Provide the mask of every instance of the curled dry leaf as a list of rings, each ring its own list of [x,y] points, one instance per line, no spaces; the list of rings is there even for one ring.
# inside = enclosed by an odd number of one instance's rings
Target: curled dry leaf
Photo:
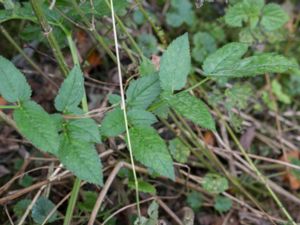
[[[289,182],[289,185],[292,190],[299,190],[300,188],[300,179],[298,178],[293,174],[291,169],[287,168],[283,178],[284,180]],[[288,152],[283,156],[279,159],[281,160],[288,163],[291,163],[291,160],[294,159],[299,160],[300,158],[300,152],[297,150],[293,150],[295,151],[290,151]]]

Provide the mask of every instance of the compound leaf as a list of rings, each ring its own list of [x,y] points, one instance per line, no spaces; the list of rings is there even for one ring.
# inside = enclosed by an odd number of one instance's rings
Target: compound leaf
[[[64,136],[62,139],[61,145],[58,153],[58,157],[65,167],[74,173],[77,177],[81,179],[95,184],[102,185],[103,183],[102,165],[95,148],[92,143],[86,142],[68,137],[69,136]]]
[[[186,85],[186,80],[191,68],[191,60],[189,42],[188,38],[188,34],[186,33],[173,41],[168,47],[161,58],[160,65],[159,77],[162,89],[166,91],[173,91],[182,89]]]
[[[213,118],[209,111],[209,110],[206,104],[199,99],[187,93],[182,92],[182,93],[173,96],[167,99],[168,102],[171,107],[180,114],[195,123],[203,127],[211,130],[215,130],[215,123]]]
[[[168,151],[167,147],[165,143],[158,134],[154,128],[150,127],[134,127],[130,129],[130,134],[133,153],[135,159],[142,163],[150,169],[159,174],[170,178],[174,180],[175,178],[173,163],[172,159]]]
[[[0,57],[0,81],[1,79],[0,86],[0,95],[7,101],[12,103],[20,101],[25,101],[30,99],[31,95],[31,89],[26,80],[24,75],[8,60],[1,56]]]
[[[51,117],[41,106],[36,103],[32,101],[27,101],[22,104],[20,108],[16,109],[13,114],[17,126],[22,135],[30,141],[38,148],[47,152],[55,154],[57,153],[59,146],[59,140],[57,128]]]
[[[126,92],[127,102],[127,106],[130,108],[142,109],[146,109],[157,97],[160,93],[160,86],[158,78],[159,77],[155,74],[154,74],[150,76],[145,76],[131,82]]]
[[[82,72],[79,66],[76,65],[71,71],[67,78],[66,78],[61,86],[58,94],[55,99],[55,108],[59,111],[65,111],[74,107],[78,106],[82,99],[84,94],[84,81]]]

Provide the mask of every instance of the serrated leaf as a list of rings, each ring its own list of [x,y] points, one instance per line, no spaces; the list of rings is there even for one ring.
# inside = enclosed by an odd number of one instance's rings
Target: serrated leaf
[[[216,129],[214,120],[208,109],[207,105],[202,101],[194,96],[193,96],[188,93],[182,92],[167,99],[169,105],[177,112],[186,118],[199,125],[203,127],[211,130],[215,130]]]
[[[245,22],[250,23],[250,25],[253,29],[256,26],[259,20],[260,14],[262,9],[264,5],[264,0],[242,0],[228,9],[225,15],[225,22],[229,25],[233,27],[242,27],[242,23]]]
[[[108,100],[111,105],[119,104],[121,101],[121,96],[116,94],[111,94],[108,96]]]
[[[101,143],[100,135],[99,131],[98,126],[94,120],[89,118],[84,118],[80,119],[71,119],[68,123],[67,127],[68,133],[72,138],[73,139],[89,142]]]
[[[26,80],[24,75],[8,60],[1,56],[0,57],[0,94],[5,100],[12,103],[20,101],[25,101],[30,99],[31,95],[31,89]]]
[[[58,132],[55,124],[50,116],[41,106],[36,103],[32,101],[24,102],[20,108],[15,110],[13,114],[14,119],[18,128],[22,135],[30,141],[33,145],[42,150],[55,154],[58,152],[59,144]]]
[[[144,110],[135,109],[128,111],[128,114],[127,114],[130,125],[131,124],[134,126],[149,126],[156,122],[157,122],[157,120],[155,116],[151,113],[147,111]]]
[[[58,157],[63,164],[67,169],[71,171],[79,178],[88,182],[96,184],[101,185],[103,184],[103,180],[102,167],[101,162],[98,156],[95,148],[92,143],[86,142],[80,140],[72,139],[67,136],[62,138],[60,149],[59,148]]]
[[[32,209],[32,217],[35,223],[40,224],[42,224],[47,217],[53,209],[55,206],[53,202],[42,196],[37,200]],[[52,215],[48,220],[49,223],[51,223],[55,221],[58,215],[56,211]]]
[[[19,201],[13,206],[13,209],[14,213],[17,217],[21,217],[25,212],[29,205],[30,205],[31,201],[30,199],[23,199]]]
[[[150,169],[159,174],[170,178],[174,180],[175,178],[174,170],[173,166],[173,162],[169,153],[167,147],[165,143],[158,134],[154,128],[150,127],[134,127],[130,129],[130,134],[133,153],[135,159],[142,163]]]
[[[155,74],[157,72],[155,67],[151,60],[147,59],[149,58],[144,57],[141,59],[143,59],[139,67],[139,71],[141,76],[146,76]]]
[[[282,73],[288,70],[296,67],[295,63],[283,56],[272,53],[264,53],[242,59],[240,59],[245,53],[247,49],[247,45],[240,43],[230,43],[219,49],[208,57],[204,62],[203,68],[205,73],[207,76],[224,77],[240,77],[253,76],[266,73],[276,73],[274,72]]]
[[[157,97],[160,93],[160,87],[158,77],[155,73],[153,76],[146,76],[130,82],[130,84],[126,92],[126,94],[127,100],[126,98],[128,108],[142,109],[146,109]]]
[[[209,33],[205,32],[197,32],[193,37],[193,41],[194,47],[192,51],[192,55],[194,60],[201,63],[205,59],[207,55],[213,53],[217,48],[215,40]]]
[[[186,33],[173,41],[168,47],[161,58],[160,62],[160,66],[159,77],[162,89],[166,91],[173,91],[182,89],[185,86],[187,78],[191,68],[191,60],[189,42],[188,38],[188,34]]]
[[[141,49],[146,57],[149,57],[154,54],[157,54],[158,51],[157,46],[158,46],[156,37],[154,35],[146,33],[142,33],[142,34],[138,36],[138,43]]]
[[[197,212],[202,207],[204,199],[203,195],[201,193],[194,191],[193,191],[187,195],[187,202],[190,207],[195,211]]]
[[[208,192],[212,194],[219,194],[227,190],[229,186],[227,179],[216,174],[209,173],[204,176],[202,183],[202,187]]]
[[[167,12],[166,16],[166,20],[167,24],[173,27],[178,27],[184,24],[185,23],[189,25],[192,25],[195,20],[195,14],[193,10],[192,5],[189,0],[171,0],[171,9]]]
[[[125,133],[125,125],[123,112],[120,107],[119,107],[105,114],[105,116],[101,124],[101,134],[104,136],[109,137],[113,137],[123,133],[124,131]]]
[[[235,63],[247,52],[248,46],[247,44],[233,42],[228,44],[227,44],[208,56],[205,60],[203,64],[203,69],[206,74],[209,75],[216,72],[217,71],[219,71],[227,65],[231,65]]]
[[[227,197],[219,196],[217,196],[215,200],[214,209],[221,213],[223,213],[229,211],[232,207],[232,200]]]
[[[261,24],[266,30],[271,31],[278,29],[284,25],[289,19],[289,17],[287,13],[282,9],[280,5],[273,3],[269,3],[271,4],[267,4],[263,9],[263,16],[261,22]]]
[[[171,154],[176,161],[182,163],[186,163],[190,154],[190,151],[188,147],[184,144],[182,142],[179,138],[172,139],[174,140],[169,141],[169,147],[168,145]]]
[[[66,111],[71,108],[77,107],[81,101],[83,97],[84,93],[84,81],[82,72],[79,66],[76,65],[71,71],[61,86],[58,94],[55,99],[55,108],[59,111]]]

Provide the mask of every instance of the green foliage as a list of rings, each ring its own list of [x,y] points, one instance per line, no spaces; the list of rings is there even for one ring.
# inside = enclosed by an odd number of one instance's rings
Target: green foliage
[[[92,212],[93,209],[95,205],[97,198],[98,194],[96,192],[88,191],[84,191],[83,194],[83,201],[78,203],[78,208],[83,211],[88,212]]]
[[[299,181],[300,179],[300,170],[298,169],[292,169],[291,172]],[[288,160],[290,161],[290,163],[297,166],[300,166],[300,160],[296,158],[292,158]]]
[[[82,119],[77,119],[73,120],[71,119],[68,123],[66,127],[67,127],[69,135],[72,139],[75,139],[88,142],[100,143],[101,142],[100,135],[99,131],[98,126],[95,122],[95,121],[89,118],[84,118]]]
[[[253,76],[266,73],[276,73],[274,72],[283,73],[297,66],[290,60],[283,56],[272,53],[264,53],[242,59],[240,59],[246,52],[248,48],[246,44],[238,43],[230,43],[217,50],[217,51],[208,56],[204,62],[203,67],[204,71],[207,76],[222,77],[240,77]]]
[[[29,100],[31,95],[31,89],[28,84],[23,74],[8,60],[1,56],[0,57],[0,93],[6,100],[7,101],[12,103]]]
[[[19,201],[14,205],[13,209],[14,213],[17,217],[21,217],[25,212],[31,202],[31,200],[29,199],[23,199]]]
[[[287,104],[291,104],[292,101],[291,100],[290,96],[283,92],[282,87],[282,86],[275,78],[272,82],[271,87],[272,85],[272,91],[280,102]]]
[[[189,155],[190,155],[190,151],[188,147],[183,143],[182,142],[179,138],[175,138],[175,139],[169,141],[169,147],[168,145],[171,154],[175,160],[181,163],[187,163]]]
[[[146,76],[155,74],[157,72],[155,67],[152,62],[148,58],[144,57],[143,57],[142,61],[139,67],[139,71],[141,76]]]
[[[156,54],[158,52],[157,45],[157,39],[153,35],[145,33],[139,35],[138,40],[139,45],[143,52],[146,57],[150,57],[152,54]]]
[[[155,195],[156,194],[156,190],[154,186],[151,184],[142,180],[138,180],[138,185],[140,193],[141,192],[147,193]],[[134,180],[130,179],[128,183],[128,187],[132,189],[135,189],[135,184]]]
[[[58,156],[61,161],[65,167],[76,174],[76,176],[91,183],[94,183],[102,186],[103,182],[102,165],[95,149],[92,143],[87,142],[76,139],[71,138],[67,136],[62,137],[61,145],[59,149]]]
[[[208,192],[212,194],[219,194],[225,191],[230,187],[226,178],[222,177],[217,174],[216,174],[209,173],[204,176],[202,183],[202,187]]]
[[[170,106],[177,112],[188,119],[201,126],[208,129],[215,130],[215,123],[213,118],[209,111],[209,110],[205,103],[203,102],[199,99],[193,96],[188,93],[183,92],[181,93],[173,96],[169,98],[167,98],[167,100]]]
[[[205,32],[197,32],[193,37],[193,41],[194,47],[192,51],[192,55],[194,60],[200,63],[202,63],[207,56],[215,51],[216,51],[217,48],[215,40],[209,33]]]
[[[228,211],[232,208],[232,204],[233,204],[231,199],[229,199],[229,198],[218,195],[215,199],[215,203],[214,206],[215,210],[216,210],[221,213],[224,213]]]
[[[45,197],[40,197],[36,202],[32,209],[32,213],[31,215],[35,223],[42,224],[49,214],[53,209],[56,206],[50,200]],[[50,223],[54,222],[57,218],[58,215],[57,212],[53,212],[55,213],[49,218],[48,223]]]
[[[113,105],[118,104],[120,104],[121,100],[121,96],[116,94],[110,94],[108,97],[108,99],[109,103]]]
[[[14,119],[18,128],[22,135],[28,139],[34,145],[38,148],[50,153],[57,154],[59,146],[59,140],[57,130],[55,125],[52,120],[50,116],[41,106],[36,103],[32,101],[27,101],[22,103],[21,107],[15,110],[13,114]]]
[[[127,115],[128,117],[129,123],[134,126],[149,126],[153,124],[158,121],[157,120],[156,117],[150,112],[143,110],[138,109],[135,109],[128,111]]]
[[[125,130],[125,125],[123,112],[120,107],[118,107],[114,109],[114,110],[107,113],[106,114],[102,122],[101,127],[101,134],[104,136],[109,137],[113,137],[123,133]]]
[[[129,86],[126,92],[126,97],[127,97],[126,101],[129,108],[141,109],[145,109],[157,98],[160,93],[160,87],[158,77],[156,74],[152,74],[154,75],[142,77],[136,80],[131,81]]]
[[[154,200],[150,205],[147,211],[149,218],[142,217],[137,219],[134,223],[134,225],[157,225],[159,223],[158,218],[158,210],[159,206],[158,205]]]
[[[167,12],[166,17],[166,21],[168,25],[174,27],[178,27],[184,24],[185,23],[188,25],[192,25],[195,19],[195,15],[192,9],[192,5],[189,0],[171,0],[171,9]]]
[[[195,212],[199,211],[200,207],[201,208],[203,204],[203,195],[201,193],[194,191],[190,192],[187,196],[187,203]]]
[[[136,160],[137,160],[155,172],[163,176],[165,176],[174,180],[175,178],[173,164],[172,160],[165,143],[153,128],[149,127],[134,127],[130,129],[130,134],[133,154]]]
[[[160,65],[159,77],[162,89],[166,91],[174,92],[173,91],[182,89],[185,86],[187,77],[191,69],[191,59],[189,47],[188,34],[186,33],[173,41],[168,47],[161,58]]]
[[[75,66],[70,73],[61,86],[58,94],[55,99],[55,108],[59,111],[64,112],[70,110],[73,108],[78,106],[82,99],[84,94],[83,75],[81,71],[79,66]]]
[[[263,9],[263,16],[261,21],[261,25],[268,31],[271,31],[276,30],[283,26],[289,19],[289,17],[285,11],[277,4],[273,3],[269,3],[271,4],[267,4]]]

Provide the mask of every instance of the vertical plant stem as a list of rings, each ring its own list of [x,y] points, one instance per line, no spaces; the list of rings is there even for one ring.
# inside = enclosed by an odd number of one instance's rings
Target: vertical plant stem
[[[56,88],[57,88],[57,86],[40,68],[23,50],[15,41],[12,37],[3,26],[0,25],[0,30],[4,36],[13,46],[24,58],[32,67],[46,79]]]
[[[122,77],[121,65],[120,60],[118,44],[118,39],[116,27],[115,16],[114,9],[113,0],[110,0],[111,13],[113,25],[113,29],[115,45],[116,54],[118,65],[117,63],[118,70],[119,80],[121,99],[121,108],[123,111],[123,113],[125,124],[127,139],[127,144],[130,156],[130,158],[131,164],[133,168],[133,172],[135,187],[136,198],[138,217],[140,221],[141,215],[140,205],[139,194],[139,188],[136,171],[135,168],[135,164],[133,156],[130,134],[128,124],[126,108],[125,96],[124,91]]]
[[[69,71],[63,55],[60,49],[57,41],[53,33],[53,29],[48,22],[43,12],[41,4],[43,2],[39,0],[30,0],[31,5],[35,14],[48,41],[55,57],[64,76],[67,76]]]

